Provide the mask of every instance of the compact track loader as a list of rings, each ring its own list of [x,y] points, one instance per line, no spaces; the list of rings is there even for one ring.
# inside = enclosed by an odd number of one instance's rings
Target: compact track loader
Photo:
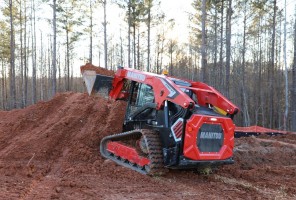
[[[204,83],[181,79],[168,76],[145,72],[129,68],[119,68],[114,76],[107,76],[97,73],[96,70],[81,67],[81,71],[89,94],[107,94],[110,99],[123,101],[127,102],[125,118],[123,125],[123,132],[107,136],[101,140],[100,149],[101,155],[121,165],[139,172],[143,174],[153,175],[165,173],[166,168],[178,169],[195,168],[202,166],[215,166],[233,163],[234,134],[235,126],[232,120],[235,115],[239,112],[239,108],[216,90]]]

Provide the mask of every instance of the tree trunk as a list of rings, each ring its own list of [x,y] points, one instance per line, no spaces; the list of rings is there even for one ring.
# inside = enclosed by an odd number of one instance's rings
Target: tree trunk
[[[156,73],[159,74],[160,70],[159,64],[160,62],[159,63],[160,51],[160,36],[158,33],[157,38],[156,53]]]
[[[16,108],[16,94],[15,75],[15,41],[13,21],[13,4],[12,0],[9,0],[9,6],[10,24],[10,72],[9,76],[10,82],[10,109]]]
[[[137,69],[136,62],[136,24],[134,21],[133,26],[133,65],[134,69]]]
[[[2,60],[1,64],[2,62],[2,74],[1,72],[2,78],[2,109],[5,110],[6,108],[6,80],[5,82],[6,77],[5,79],[6,75],[5,71],[4,62],[2,58],[1,62]]]
[[[284,130],[287,130],[287,121],[289,109],[289,97],[288,90],[289,92],[288,73],[287,59],[286,54],[286,38],[287,32],[286,28],[287,22],[287,16],[286,6],[287,8],[286,0],[285,1],[285,11],[284,28],[284,56],[285,74],[285,104],[284,121]]]
[[[270,65],[271,71],[269,79],[270,87],[270,93],[269,97],[270,101],[269,106],[270,111],[269,114],[269,127],[272,128],[274,127],[274,109],[273,111],[274,105],[274,79],[275,63],[274,65],[275,59],[275,46],[276,28],[276,13],[277,9],[276,4],[276,0],[274,0],[273,10],[272,35],[271,41],[272,39],[271,48],[271,56]]]
[[[31,16],[33,17],[31,23],[31,27],[32,33],[31,37],[32,37],[32,72],[32,104],[35,104],[37,102],[36,85],[36,64],[37,66],[36,59],[36,34],[35,11],[35,2],[36,1],[32,0],[31,11]]]
[[[259,65],[258,82],[258,91],[259,95],[258,102],[258,106],[259,104],[262,110],[261,119],[262,117],[262,123],[263,127],[265,125],[263,111],[264,113],[263,104],[264,106],[263,97],[263,92],[261,78],[262,80],[262,36],[261,38],[262,33],[261,18],[259,21],[259,32],[258,36],[259,44]]]
[[[104,26],[104,53],[105,67],[107,70],[108,66],[108,59],[107,55],[108,51],[107,46],[107,28],[106,13],[106,8],[107,0],[104,0],[103,5],[104,3],[104,24],[103,22]]]
[[[20,63],[21,66],[20,67],[21,88],[22,92],[21,90],[21,107],[23,108],[25,107],[24,102],[24,92],[22,86],[23,88],[24,82],[24,60],[23,55],[24,57],[23,46],[23,21],[22,17],[23,19],[22,12],[23,14],[22,9],[22,1],[20,1],[20,7],[19,11],[20,10],[19,14],[20,22],[20,60],[21,58]]]
[[[50,98],[52,95],[52,90],[50,90],[50,89],[52,85],[52,70],[51,72],[52,66],[53,48],[53,44],[52,39],[50,36],[48,39],[48,61],[47,78],[48,76],[47,81],[48,89],[47,96]]]
[[[53,0],[53,48],[52,65],[52,96],[54,96],[55,95],[57,90],[56,83],[56,43],[57,45],[56,38],[56,31],[57,33],[56,28],[57,28],[56,25],[56,0]]]
[[[137,66],[140,71],[140,29],[138,26],[138,30],[137,28],[138,31],[137,38]]]
[[[151,71],[150,70],[150,38],[151,32],[150,34],[151,28],[151,6],[152,8],[151,1],[153,0],[148,0],[148,11],[147,26],[147,30],[148,28],[147,33],[148,31],[147,40],[148,40],[147,43],[148,43],[147,48],[148,53],[147,58],[147,72]]]
[[[222,90],[224,84],[223,69],[223,40],[224,40],[223,36],[224,30],[223,31],[224,15],[224,0],[221,0],[221,19],[220,23],[221,27],[220,36],[220,49],[219,62],[220,62],[218,79],[220,80],[219,88],[218,89]]]
[[[128,67],[131,67],[131,36],[130,38],[131,32],[131,0],[129,0],[128,5]]]
[[[250,121],[248,108],[247,99],[248,96],[246,92],[245,79],[245,72],[246,64],[245,60],[246,44],[246,33],[247,27],[246,23],[247,17],[247,11],[246,6],[247,2],[245,0],[244,7],[244,11],[243,30],[243,40],[242,59],[242,63],[241,82],[241,92],[242,90],[241,96],[241,100],[243,115],[243,125],[246,126],[250,126]]]
[[[292,131],[296,132],[296,98],[296,10],[295,13],[294,30],[294,54],[293,61],[292,74],[292,78],[291,95],[291,127],[291,131]]]
[[[70,91],[70,59],[69,57],[70,55],[69,50],[70,52],[69,47],[69,31],[67,27],[66,32],[66,69],[67,73],[66,78],[66,90],[69,91]]]
[[[162,29],[161,42],[161,52],[160,65],[160,69],[162,69],[163,58],[164,46],[164,29]]]
[[[123,52],[123,39],[121,33],[121,28],[120,31],[120,67],[123,67],[123,55],[124,57]]]
[[[43,68],[45,64],[46,60],[45,62],[43,56],[43,38],[42,31],[40,31],[40,99],[43,100],[44,100],[44,68]]]
[[[169,51],[170,55],[170,69],[169,67],[170,71],[169,73],[172,77],[173,73],[173,42],[171,38],[170,43],[170,53]]]
[[[202,80],[203,82],[207,82],[208,80],[207,75],[207,49],[206,32],[206,14],[207,16],[206,9],[206,0],[202,0],[202,44],[201,48],[202,60]]]
[[[28,97],[27,84],[28,80],[27,79],[27,59],[28,61],[27,56],[27,46],[30,46],[28,45],[27,44],[27,11],[26,0],[24,2],[24,21],[25,19],[24,26],[24,67],[23,72],[24,70],[24,82],[22,86],[22,90],[23,96],[22,103],[24,107],[27,105],[27,95]]]
[[[231,49],[231,28],[232,4],[232,0],[229,0],[229,3],[227,11],[226,31],[226,64],[225,69],[226,67],[225,76],[225,94],[229,99],[230,77],[230,67]]]
[[[218,71],[217,66],[217,62],[218,46],[218,12],[217,3],[215,3],[215,7],[214,24],[214,70],[217,71]],[[218,77],[217,77],[215,72],[214,80],[214,84],[216,87],[217,83]],[[191,53],[192,55],[192,52]]]
[[[92,0],[88,1],[90,2],[90,39],[89,54],[89,63],[92,63],[92,58],[93,54],[92,56],[93,52],[92,54],[93,46],[93,15],[92,4]]]

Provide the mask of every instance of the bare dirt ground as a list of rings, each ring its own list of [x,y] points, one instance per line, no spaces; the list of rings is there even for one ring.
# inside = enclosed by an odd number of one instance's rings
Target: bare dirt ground
[[[284,136],[270,137],[264,136],[257,138],[252,137],[237,139],[235,147],[235,164],[221,167],[212,174],[205,175],[191,171],[171,170],[167,175],[160,177],[148,177],[119,166],[108,160],[103,159],[99,153],[99,143],[101,138],[106,135],[120,132],[125,106],[119,102],[112,102],[99,97],[90,97],[86,94],[78,93],[63,93],[55,96],[51,101],[39,103],[23,109],[0,113],[0,199],[151,199],[296,199],[296,135],[291,134]]]

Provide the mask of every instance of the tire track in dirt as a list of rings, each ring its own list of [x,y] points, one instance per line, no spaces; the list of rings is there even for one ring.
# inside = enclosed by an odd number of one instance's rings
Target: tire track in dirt
[[[274,189],[266,187],[261,186],[247,181],[245,180],[240,180],[235,178],[231,178],[225,177],[219,175],[215,175],[214,178],[222,182],[223,183],[233,187],[233,186],[236,187],[244,188],[244,190],[255,192],[258,194],[255,196],[260,196],[264,197],[268,199],[295,199],[296,195],[289,196],[284,189],[285,188]]]

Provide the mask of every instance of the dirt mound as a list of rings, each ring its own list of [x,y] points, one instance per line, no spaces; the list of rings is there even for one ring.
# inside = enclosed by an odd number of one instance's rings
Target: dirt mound
[[[0,199],[195,199],[199,198],[216,199],[235,199],[239,198],[262,199],[296,199],[296,185],[295,181],[296,171],[296,135],[290,135],[274,137],[244,138],[236,140],[235,153],[235,164],[221,167],[213,174],[202,174],[191,171],[171,170],[165,177],[148,177],[122,167],[102,158],[99,154],[99,143],[102,137],[109,134],[121,132],[122,125],[125,109],[125,104],[119,101],[115,102],[99,97],[90,97],[86,94],[78,93],[64,93],[56,95],[51,101],[44,102],[22,109],[5,112],[0,112]]]
[[[0,153],[1,157],[0,166],[0,171],[9,176],[18,174],[29,177],[43,177],[48,174],[64,174],[70,172],[87,170],[87,168],[92,168],[94,163],[102,160],[98,153],[99,142],[102,137],[109,134],[121,132],[122,122],[124,114],[124,105],[119,102],[112,102],[100,97],[90,97],[86,94],[78,93],[64,93],[56,95],[50,102],[41,102],[22,110],[15,110],[8,112],[0,112],[1,119],[0,126]],[[114,112],[117,114],[116,119],[116,124],[112,118]]]

